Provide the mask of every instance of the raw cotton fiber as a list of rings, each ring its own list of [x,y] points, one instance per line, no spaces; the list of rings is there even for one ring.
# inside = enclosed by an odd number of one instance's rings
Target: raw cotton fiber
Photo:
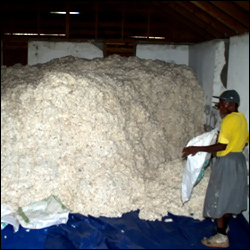
[[[48,197],[52,194],[58,196],[65,205],[73,211],[86,215],[116,217],[132,210],[140,209],[140,218],[151,220],[160,219],[169,212],[179,215],[193,216],[202,220],[202,209],[209,173],[207,172],[201,182],[194,189],[190,201],[183,206],[181,202],[181,186],[185,162],[181,157],[182,149],[190,139],[203,133],[204,94],[193,71],[185,65],[178,65],[157,60],[146,60],[135,57],[126,58],[115,55],[106,58],[89,60],[71,57],[55,59],[47,63],[30,66],[15,65],[11,67],[2,66],[1,76],[1,202],[17,208]]]

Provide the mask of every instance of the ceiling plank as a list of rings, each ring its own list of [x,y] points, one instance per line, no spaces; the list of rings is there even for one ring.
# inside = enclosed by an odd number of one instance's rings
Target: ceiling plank
[[[189,1],[176,1],[175,0],[176,4],[180,5],[192,14],[201,19],[214,29],[221,33],[221,38],[225,38],[225,34],[226,32],[227,36],[232,36],[236,33],[222,23],[217,20],[216,19],[200,9]]]
[[[4,3],[1,2],[0,14],[1,18],[1,37],[3,38],[6,33],[50,33],[54,31],[67,33],[69,37],[73,33],[72,38],[83,37],[93,39],[105,38],[109,39],[109,33],[112,37],[121,37],[125,39],[136,33],[143,36],[148,35],[166,37],[165,42],[176,42],[193,43],[211,40],[217,38],[223,39],[247,32],[249,32],[249,1],[118,1],[96,1],[66,0],[56,0],[49,3],[42,1],[35,1],[33,5],[26,2],[19,2],[15,4],[13,0],[9,0]],[[68,17],[61,15],[53,15],[49,13],[52,11],[79,11],[81,15],[68,15]],[[147,5],[151,3],[150,10]]]
[[[216,7],[207,1],[189,1],[191,2],[198,7],[209,14],[214,17],[221,22],[230,28],[235,31],[235,35],[242,34],[248,31],[247,30],[247,29],[232,18],[227,14]]]
[[[172,1],[168,3],[168,7],[169,7],[174,11],[176,11],[184,17],[186,18],[202,29],[210,34],[215,38],[219,38],[223,37],[224,39],[224,34],[215,29],[207,22],[206,22],[195,15],[187,10],[187,9],[178,3],[180,1]]]
[[[166,2],[157,1],[153,1],[152,3],[159,8],[160,12],[162,12],[165,17],[166,13],[173,17],[173,19],[177,19],[178,20],[190,28],[195,31],[203,37],[209,40],[213,39],[214,37],[207,33],[207,32],[200,28],[192,22],[186,18],[185,18],[172,9],[168,8],[166,4],[165,4]]]
[[[233,2],[242,8],[248,11],[249,11],[249,1],[233,1]]]
[[[248,13],[237,5],[230,1],[210,1],[210,3],[211,3],[222,10],[233,18],[240,22],[243,25],[248,28],[249,28],[249,13]]]

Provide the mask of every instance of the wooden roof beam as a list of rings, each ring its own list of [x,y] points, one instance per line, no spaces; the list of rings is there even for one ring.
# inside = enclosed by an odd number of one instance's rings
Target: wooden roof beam
[[[207,32],[212,36],[215,38],[220,38],[224,36],[224,34],[217,30],[212,27],[211,26],[208,22],[206,22],[195,15],[187,10],[184,6],[178,3],[179,1],[172,1],[168,3],[168,7],[172,9],[172,11],[175,11],[179,13],[177,14],[184,16],[182,17],[186,18],[192,22],[193,22],[193,24],[198,26],[203,30]]]
[[[249,28],[249,13],[248,13],[233,2],[229,1],[210,1],[211,3],[225,12],[233,18],[235,19],[243,25],[248,28]]]
[[[166,13],[173,17],[173,18],[178,20],[187,26],[191,29],[195,31],[203,37],[209,40],[214,38],[214,37],[207,33],[207,32],[200,28],[192,22],[191,22],[186,18],[185,18],[178,13],[178,12],[173,10],[173,9],[168,8],[165,3],[167,2],[153,1],[152,3],[159,8],[165,17]]]
[[[189,1],[215,18],[227,26],[235,32],[235,35],[241,34],[247,32],[247,29],[242,25],[237,22],[230,16],[218,8],[207,1]]]
[[[222,23],[217,20],[216,19],[200,9],[189,1],[175,1],[176,3],[177,4],[181,6],[191,13],[193,15],[207,23],[209,26],[221,33],[221,38],[224,38],[226,32],[227,36],[231,36],[235,35],[234,31],[233,31]]]
[[[233,1],[235,4],[248,11],[249,11],[249,1]]]

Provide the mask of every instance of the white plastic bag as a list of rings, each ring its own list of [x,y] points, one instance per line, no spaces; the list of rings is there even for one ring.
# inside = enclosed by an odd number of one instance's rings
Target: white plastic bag
[[[184,203],[188,201],[190,199],[193,187],[205,162],[211,157],[211,153],[203,152],[199,152],[194,155],[195,156],[189,155],[188,155],[182,181],[182,202]],[[189,141],[186,147],[191,146],[206,146],[214,144],[216,142],[216,138],[219,130],[220,129],[216,128],[212,130],[212,131],[204,133],[196,137],[195,137]]]
[[[39,229],[55,225],[67,223],[70,210],[60,201],[58,197],[51,195],[51,196],[47,198],[40,201],[36,202],[33,203],[23,207],[19,207],[18,211],[17,218],[19,222],[24,228]]]
[[[19,223],[17,219],[16,214],[12,207],[6,204],[1,204],[1,231],[6,226],[9,224],[11,224],[13,227],[15,232],[17,232],[19,229]]]

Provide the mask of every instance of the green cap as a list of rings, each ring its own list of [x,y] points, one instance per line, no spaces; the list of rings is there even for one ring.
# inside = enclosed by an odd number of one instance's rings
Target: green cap
[[[213,96],[214,98],[218,98],[224,100],[228,102],[234,102],[238,104],[239,106],[240,102],[240,97],[237,91],[233,90],[227,90],[223,92],[219,97],[217,96]]]

